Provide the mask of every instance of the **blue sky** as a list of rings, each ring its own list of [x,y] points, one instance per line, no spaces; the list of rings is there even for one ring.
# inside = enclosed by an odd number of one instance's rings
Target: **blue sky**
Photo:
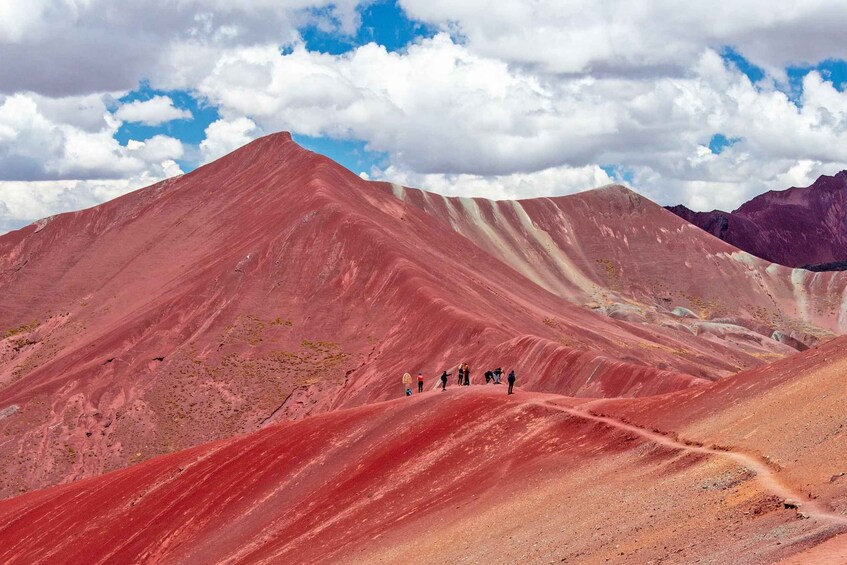
[[[383,46],[389,51],[400,51],[414,41],[435,35],[436,29],[422,22],[409,19],[404,11],[393,1],[380,1],[358,9],[361,23],[354,35],[348,35],[334,31],[322,31],[319,25],[309,25],[299,30],[308,50],[338,55],[349,52],[358,46],[373,42]],[[325,10],[315,10],[314,12],[319,17],[328,17]]]
[[[814,65],[807,64],[803,65],[789,65],[784,69],[787,77],[787,84],[781,84],[780,87],[795,103],[799,103],[803,93],[802,82],[803,78],[812,71],[817,71],[824,77],[832,82],[836,89],[843,92],[847,78],[847,62],[840,59],[826,59]],[[721,53],[725,60],[733,64],[747,76],[754,83],[759,82],[767,76],[764,69],[752,63],[733,47],[725,46]]]

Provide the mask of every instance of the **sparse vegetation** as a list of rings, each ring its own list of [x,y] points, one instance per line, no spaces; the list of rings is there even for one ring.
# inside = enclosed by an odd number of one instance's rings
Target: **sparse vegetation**
[[[611,289],[620,289],[621,275],[619,266],[614,262],[608,259],[599,258],[594,261],[601,267],[608,286]]]
[[[28,323],[12,328],[8,329],[3,332],[3,340],[20,334],[32,332],[40,325],[38,320],[33,320],[32,322]]]

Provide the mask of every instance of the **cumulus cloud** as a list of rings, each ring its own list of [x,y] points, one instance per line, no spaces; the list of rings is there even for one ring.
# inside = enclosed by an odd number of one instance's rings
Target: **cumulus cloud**
[[[136,175],[121,179],[40,181],[38,182],[0,181],[0,232],[20,228],[42,218],[65,212],[87,208],[122,195],[134,190],[182,173],[178,165],[173,160],[167,160]]]
[[[348,54],[336,56],[311,52],[302,47],[285,56],[272,46],[233,51],[222,57],[209,76],[198,85],[198,91],[229,114],[249,116],[265,130],[292,129],[301,134],[367,139],[370,149],[387,152],[413,170],[422,173],[508,174],[512,172],[537,170],[562,163],[562,156],[587,155],[592,147],[579,143],[614,133],[614,116],[601,114],[605,103],[590,101],[597,107],[576,107],[582,85],[571,84],[572,97],[559,100],[556,85],[543,84],[536,76],[511,71],[505,63],[475,56],[443,34],[410,48],[406,53],[391,53],[371,43]]]
[[[847,58],[847,45],[840,26],[847,16],[847,6],[839,0],[818,0],[798,4],[791,0],[722,0],[682,3],[665,0],[609,0],[599,3],[588,0],[498,0],[398,0],[401,7],[413,18],[435,25],[456,36],[475,54],[512,64],[530,66],[540,73],[642,76],[680,76],[706,47],[735,46],[752,60],[776,73],[789,64],[819,61],[828,58]],[[290,45],[298,39],[298,28],[310,23],[324,30],[351,34],[359,23],[357,8],[372,0],[248,0],[237,2],[202,0],[123,2],[117,9],[107,0],[7,0],[0,5],[0,91],[11,93],[25,90],[53,96],[130,89],[143,77],[191,88],[214,55],[231,48],[265,44]]]
[[[0,180],[75,180],[128,178],[149,171],[151,166],[159,166],[162,160],[181,158],[183,151],[182,142],[168,136],[156,136],[144,142],[138,141],[123,146],[113,137],[121,123],[107,111],[108,97],[101,97],[98,102],[90,97],[83,97],[75,102],[68,98],[58,101],[26,94],[18,94],[4,98],[0,104]],[[81,117],[76,114],[81,105],[84,109],[83,113],[100,113],[99,121],[89,116]]]
[[[50,98],[30,93],[20,93],[0,99],[0,221],[0,231],[17,228],[44,216],[94,205],[134,189],[183,172],[175,161],[184,155],[183,145],[178,139],[158,134],[146,140],[130,140],[126,146],[121,146],[113,136],[122,123],[107,110],[114,100],[113,95]]]
[[[212,161],[244,145],[259,136],[261,132],[253,121],[244,117],[230,120],[222,119],[215,121],[205,129],[206,138],[199,144],[204,163]]]
[[[535,67],[542,72],[562,74],[623,75],[647,77],[681,75],[706,47],[734,46],[759,65],[779,73],[787,64],[814,63],[829,58],[847,58],[847,46],[841,24],[847,16],[847,4],[838,0],[819,0],[799,3],[793,0],[719,0],[681,3],[670,0],[605,0],[599,3],[592,0],[538,0],[531,2],[520,0],[398,0],[404,9],[413,17],[440,27],[462,37],[464,43],[473,52],[507,62]]]
[[[515,199],[524,198],[529,194],[535,196],[553,196],[570,194],[610,184],[614,181],[603,169],[595,165],[575,168],[566,166],[554,167],[530,173],[516,173],[505,175],[486,176],[467,174],[418,174],[392,165],[383,170],[375,169],[370,174],[364,173],[363,179],[385,180],[407,186],[416,187],[450,196],[474,197],[481,195],[494,199]]]
[[[786,178],[800,178],[794,173],[802,163],[820,163],[821,172],[835,172],[847,163],[847,130],[845,123],[847,96],[814,71],[805,78],[801,104],[796,104],[772,82],[754,83],[712,49],[705,49],[684,76],[645,80],[635,77],[542,76],[472,52],[444,33],[395,54],[371,43],[339,56],[310,52],[302,47],[285,56],[272,46],[232,50],[219,59],[197,90],[231,116],[247,116],[263,131],[290,129],[305,135],[365,139],[369,149],[388,153],[390,165],[377,176],[400,175],[453,194],[448,182],[462,183],[457,193],[467,194],[475,186],[481,196],[510,194],[525,197],[549,193],[548,177],[528,173],[553,170],[598,170],[598,165],[613,164],[630,173],[634,186],[662,203],[687,203],[698,207],[735,206],[765,187],[775,188]],[[716,132],[741,140],[718,155],[705,146]]]
[[[170,54],[175,50],[198,55],[184,60],[187,72],[203,61],[203,53],[222,51],[230,47],[272,41],[278,44],[287,44],[297,40],[297,27],[315,21],[343,32],[352,32],[357,23],[356,0],[246,0],[235,2],[216,0],[148,0],[144,2],[121,2],[119,6],[108,0],[6,0],[0,4],[0,77],[0,93],[31,91],[50,96],[80,95],[98,91],[131,90],[141,79],[158,76],[164,79],[167,74],[160,71],[160,65],[167,67]]]
[[[148,100],[137,100],[121,105],[114,114],[121,121],[140,123],[151,126],[156,126],[171,121],[181,119],[190,119],[192,116],[191,112],[185,109],[176,108],[171,97],[158,95]]]

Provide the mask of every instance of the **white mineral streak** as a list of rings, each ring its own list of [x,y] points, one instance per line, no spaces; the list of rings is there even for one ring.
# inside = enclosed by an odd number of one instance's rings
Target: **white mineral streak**
[[[487,241],[489,248],[495,250],[494,254],[535,283],[552,292],[556,292],[527,260],[524,256],[516,252],[514,246],[501,235],[506,231],[513,232],[505,218],[501,215],[496,204],[492,205],[492,209],[495,219],[493,226],[483,218],[481,209],[475,199],[461,198],[456,200],[462,208],[468,221]],[[512,241],[522,241],[519,237]]]
[[[805,270],[796,268],[791,270],[790,280],[791,280],[793,294],[798,312],[803,319],[809,320],[808,301],[808,294],[805,283],[809,272]]]
[[[510,201],[524,230],[534,238],[548,253],[555,262],[564,278],[584,292],[590,292],[594,284],[576,265],[572,259],[558,245],[548,232],[535,225],[519,201]],[[561,286],[561,280],[553,273],[553,282]]]
[[[742,251],[736,251],[729,254],[728,257],[733,260],[749,267],[760,268],[765,261],[749,253]],[[717,254],[727,256],[723,253]]]
[[[839,311],[837,320],[839,332],[843,333],[847,332],[847,286],[846,284],[841,294],[841,298],[838,304]]]

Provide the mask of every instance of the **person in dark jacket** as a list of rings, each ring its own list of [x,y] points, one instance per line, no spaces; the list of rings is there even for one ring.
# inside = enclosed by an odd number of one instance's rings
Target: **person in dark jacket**
[[[503,369],[499,367],[495,369],[494,374],[494,380],[495,384],[501,384],[502,370]]]
[[[448,377],[452,374],[445,371],[444,370],[440,378],[442,383],[442,391],[446,391]]]
[[[513,394],[513,388],[516,378],[514,370],[511,370],[508,375],[507,379],[508,383],[508,393],[509,395]]]
[[[411,375],[408,372],[403,374],[402,381],[405,388],[406,396],[412,396],[412,391],[411,387],[412,379]]]
[[[464,377],[464,363],[460,363],[457,370],[458,375],[458,379],[457,383],[460,387],[463,383]]]
[[[492,371],[488,370],[484,372],[484,376],[486,384],[490,383],[493,377],[493,375]]]

